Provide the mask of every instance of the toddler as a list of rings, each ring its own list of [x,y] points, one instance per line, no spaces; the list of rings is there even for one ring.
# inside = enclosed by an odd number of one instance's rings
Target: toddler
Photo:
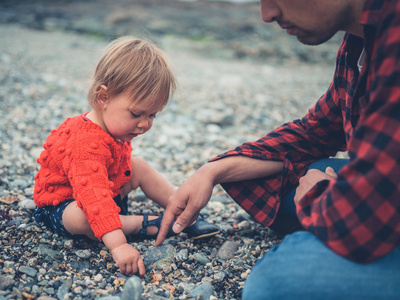
[[[101,240],[111,252],[113,258],[122,273],[144,275],[145,267],[138,251],[127,243],[127,237],[133,239],[156,238],[163,216],[128,215],[127,206],[127,195],[133,190],[140,187],[147,197],[165,208],[175,189],[164,177],[141,158],[131,156],[131,140],[151,129],[155,117],[166,105],[176,86],[175,78],[163,53],[153,44],[135,38],[125,37],[117,40],[112,43],[97,65],[93,82],[88,93],[88,101],[92,110],[64,121],[56,130],[52,130],[44,145],[44,149],[38,159],[40,169],[35,178],[34,200],[37,206],[33,215],[40,226],[45,226],[62,235],[69,237],[84,235],[92,239]],[[218,228],[207,222],[200,216],[192,226],[187,228],[186,233],[193,238],[201,238],[218,234]],[[169,237],[174,234],[170,228]]]

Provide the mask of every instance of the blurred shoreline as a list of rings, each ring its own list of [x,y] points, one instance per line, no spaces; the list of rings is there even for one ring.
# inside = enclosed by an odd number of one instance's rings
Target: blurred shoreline
[[[340,34],[332,38],[328,43],[316,47],[301,45],[295,37],[289,36],[276,24],[266,24],[262,22],[259,10],[259,1],[204,1],[150,0],[120,0],[111,2],[106,0],[73,1],[59,0],[41,0],[29,1],[1,0],[0,5],[0,24],[17,24],[32,29],[48,31],[67,31],[102,38],[108,40],[124,35],[132,35],[150,37],[156,40],[162,37],[170,36],[188,40],[193,44],[193,50],[198,50],[198,55],[210,56],[219,58],[253,60],[279,64],[296,61],[315,64],[335,62],[336,49],[342,39]]]

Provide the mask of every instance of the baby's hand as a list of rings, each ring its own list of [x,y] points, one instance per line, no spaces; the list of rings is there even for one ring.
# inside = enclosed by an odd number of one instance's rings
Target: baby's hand
[[[111,250],[112,255],[114,260],[120,269],[121,273],[129,275],[132,274],[136,274],[139,270],[139,273],[142,277],[145,273],[145,268],[144,263],[138,251],[131,246],[127,242],[118,246]]]

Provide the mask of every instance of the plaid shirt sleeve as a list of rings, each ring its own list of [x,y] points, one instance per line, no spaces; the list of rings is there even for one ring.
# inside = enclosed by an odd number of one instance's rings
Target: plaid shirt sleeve
[[[246,143],[211,160],[214,161],[228,156],[241,155],[255,159],[285,161],[282,173],[277,176],[273,176],[252,180],[222,184],[227,193],[245,210],[263,225],[268,226],[273,222],[279,207],[281,194],[290,191],[297,184],[300,177],[304,175],[308,165],[316,160],[334,155],[339,151],[346,149],[346,140],[343,128],[342,103],[335,89],[337,82],[334,81],[325,95],[324,94],[304,118],[283,125],[279,128],[254,142]],[[339,53],[343,52],[341,48]]]
[[[359,98],[360,114],[348,143],[350,163],[341,169],[336,180],[323,181],[318,184],[301,199],[297,209],[298,216],[303,226],[316,235],[335,252],[352,260],[365,263],[378,259],[398,246],[400,241],[400,50],[400,1],[368,1],[361,20],[365,25],[365,35],[367,58],[367,64],[363,68],[360,81],[365,83],[365,95]]]

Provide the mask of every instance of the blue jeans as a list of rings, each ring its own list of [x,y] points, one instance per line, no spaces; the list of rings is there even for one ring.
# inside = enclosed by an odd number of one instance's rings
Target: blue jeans
[[[245,285],[242,295],[244,300],[255,299],[294,299],[298,300],[305,299],[341,300],[350,299],[400,299],[400,245],[388,254],[380,259],[369,264],[359,264],[346,259],[336,254],[327,247],[312,233],[305,231],[298,231],[286,236],[280,244],[270,249],[254,267]],[[313,168],[324,171],[327,166],[332,166],[336,172],[348,161],[339,159],[325,159],[310,165],[309,169]],[[281,208],[288,214],[295,212],[293,200],[294,190],[281,200],[285,202]]]

